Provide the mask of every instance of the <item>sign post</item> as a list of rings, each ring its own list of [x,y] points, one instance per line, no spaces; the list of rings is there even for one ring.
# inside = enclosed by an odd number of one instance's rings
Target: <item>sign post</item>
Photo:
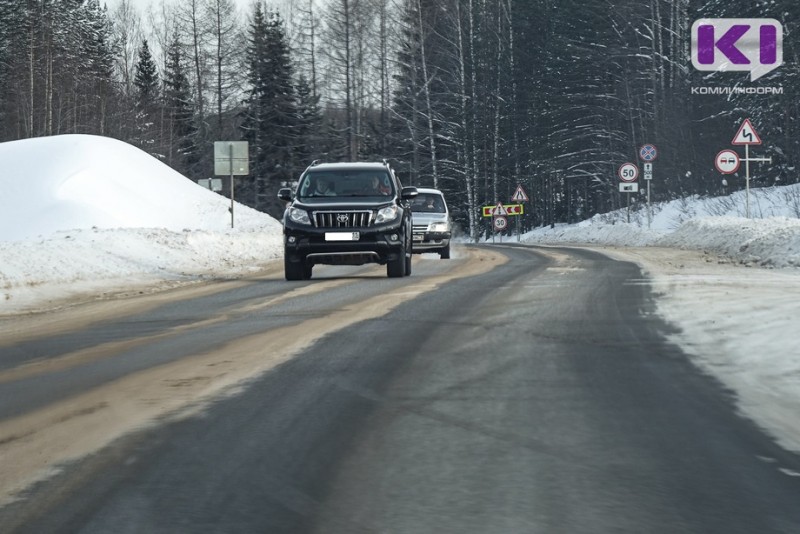
[[[630,192],[638,192],[638,185],[637,181],[639,173],[639,169],[634,163],[626,162],[619,167],[618,172],[618,176],[621,181],[620,186],[620,192],[627,192],[627,222],[630,223]]]
[[[231,219],[231,228],[234,228],[234,175],[249,175],[249,164],[248,141],[215,141],[214,146],[214,161],[215,175],[230,175],[231,207],[230,206]]]
[[[650,228],[652,218],[650,196],[650,185],[653,175],[653,161],[657,158],[658,152],[654,144],[645,144],[640,148],[639,155],[644,162],[644,176],[647,186],[646,194],[647,202],[648,228]]]
[[[529,199],[526,193],[521,184],[518,184],[516,189],[514,193],[511,198],[511,201],[519,203],[523,202],[527,202]],[[517,241],[520,242],[521,238],[521,225],[520,220],[518,217],[516,220],[517,234]]]
[[[761,145],[762,141],[755,130],[749,118],[746,118],[740,127],[731,143],[736,146],[745,145],[745,156],[741,161],[745,161],[746,185],[746,217],[750,219],[750,189],[749,185],[750,179],[750,162],[772,162],[772,158],[751,158],[749,155],[749,145]],[[723,151],[717,157],[714,164],[719,163],[720,155],[727,151]]]

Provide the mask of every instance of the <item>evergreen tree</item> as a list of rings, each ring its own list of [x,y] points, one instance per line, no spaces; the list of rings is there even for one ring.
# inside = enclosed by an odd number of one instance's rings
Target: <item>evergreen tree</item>
[[[143,39],[142,44],[139,50],[139,55],[134,78],[134,85],[137,91],[138,103],[143,107],[151,106],[156,100],[158,96],[159,79],[156,65],[150,52],[147,40]]]
[[[247,51],[248,77],[249,87],[246,100],[242,126],[243,136],[249,143],[252,163],[251,168],[255,183],[253,198],[254,206],[278,217],[282,215],[283,206],[276,198],[277,190],[297,175],[294,158],[298,121],[298,114],[292,77],[293,73],[283,21],[277,13],[263,14],[260,5],[256,5],[250,26]]]
[[[319,96],[314,96],[312,88],[305,76],[300,75],[296,87],[298,120],[295,134],[296,134],[295,160],[299,167],[310,164],[313,159],[324,158],[323,147],[323,124],[319,104]]]
[[[144,39],[139,50],[139,55],[135,70],[134,85],[136,92],[137,125],[138,133],[137,138],[132,141],[158,158],[163,156],[158,152],[159,148],[156,138],[158,130],[157,125],[158,114],[159,80],[156,66],[154,62],[146,39]]]
[[[163,98],[164,106],[167,116],[167,128],[168,132],[166,162],[180,172],[190,177],[198,177],[202,174],[196,165],[200,158],[197,153],[196,140],[197,131],[194,121],[193,97],[186,70],[186,66],[177,29],[167,52],[167,62],[164,72],[164,85]]]

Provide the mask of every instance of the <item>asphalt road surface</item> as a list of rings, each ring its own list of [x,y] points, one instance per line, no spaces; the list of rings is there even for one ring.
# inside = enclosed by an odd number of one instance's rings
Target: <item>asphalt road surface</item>
[[[388,279],[382,267],[317,267],[311,281],[288,283],[277,270],[255,279],[71,309],[41,317],[0,321],[0,465],[5,506],[0,509],[0,532],[165,533],[794,533],[800,532],[800,477],[800,457],[785,451],[735,411],[733,399],[717,382],[699,372],[679,348],[665,341],[670,328],[655,315],[649,286],[637,266],[576,249],[497,246],[460,249],[451,261],[416,257],[411,278]]]

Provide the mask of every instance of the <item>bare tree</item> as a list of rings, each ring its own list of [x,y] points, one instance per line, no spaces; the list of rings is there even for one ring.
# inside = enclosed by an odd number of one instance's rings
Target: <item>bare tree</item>
[[[136,54],[142,38],[141,17],[130,0],[121,0],[112,13],[114,37],[117,48],[117,55],[116,68],[124,89],[124,94],[129,98],[132,94],[132,81],[136,63]]]
[[[207,0],[205,7],[206,13],[205,18],[208,25],[208,34],[210,38],[211,54],[213,65],[213,96],[216,106],[216,137],[221,138],[223,132],[224,112],[226,108],[226,102],[231,95],[236,79],[236,60],[238,28],[239,23],[235,6],[232,0]]]

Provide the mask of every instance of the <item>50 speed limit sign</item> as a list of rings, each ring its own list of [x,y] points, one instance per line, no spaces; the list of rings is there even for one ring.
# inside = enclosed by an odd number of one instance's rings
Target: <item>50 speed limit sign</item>
[[[621,181],[627,183],[634,182],[638,179],[639,173],[639,169],[635,164],[627,162],[621,165],[618,170],[618,176]]]

